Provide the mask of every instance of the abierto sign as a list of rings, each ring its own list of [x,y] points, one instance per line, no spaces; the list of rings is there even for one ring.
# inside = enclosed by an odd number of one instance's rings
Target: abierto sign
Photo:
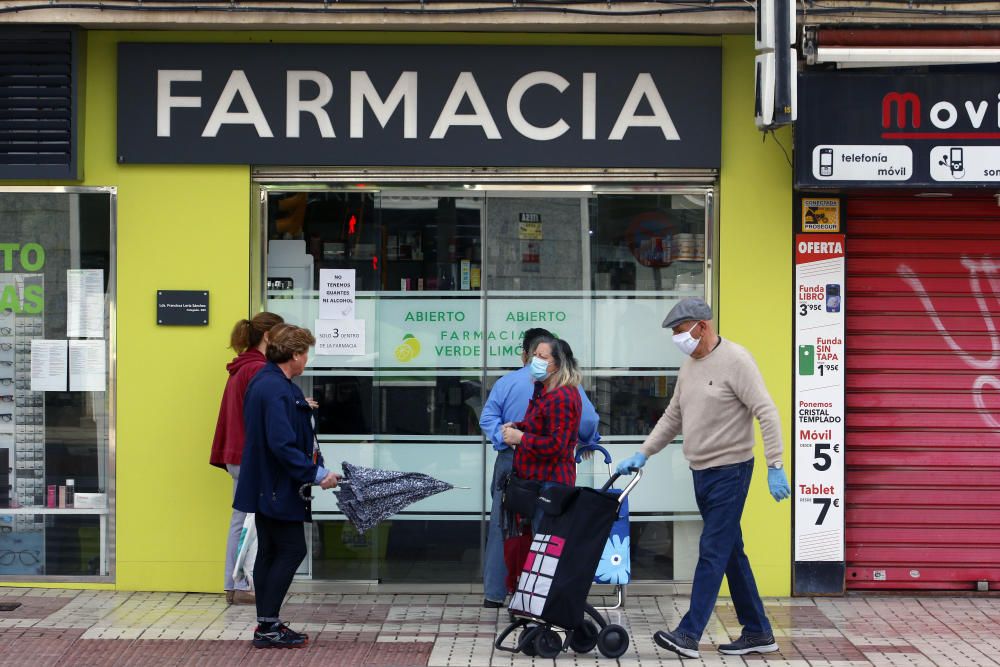
[[[720,163],[721,59],[718,47],[573,47],[232,44],[125,44],[119,44],[118,161],[125,163],[214,163],[279,165],[613,167],[718,168]]]

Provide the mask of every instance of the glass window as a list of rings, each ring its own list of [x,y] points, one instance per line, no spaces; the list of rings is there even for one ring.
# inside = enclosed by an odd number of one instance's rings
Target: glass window
[[[570,342],[585,374],[585,389],[599,413],[602,442],[616,459],[632,454],[656,423],[671,397],[682,358],[660,326],[665,313],[680,297],[706,294],[711,270],[705,243],[710,221],[708,188],[629,189],[457,187],[437,184],[424,187],[295,191],[267,188],[267,308],[313,329],[318,313],[319,270],[354,268],[357,273],[356,319],[365,321],[366,348],[362,355],[314,355],[299,384],[319,401],[319,437],[326,460],[425,473],[463,487],[416,503],[366,535],[358,535],[338,514],[333,494],[317,494],[312,542],[313,576],[348,580],[474,582],[480,579],[483,523],[491,509],[486,490],[494,459],[477,426],[482,406],[497,377],[520,366],[520,343],[527,328],[544,327]],[[642,579],[690,579],[700,528],[687,465],[677,442],[646,466],[658,483],[638,486],[632,499],[633,576]],[[592,462],[581,465],[580,484],[603,484],[607,469]]]
[[[114,298],[113,229],[114,192],[106,191],[51,192],[40,189],[0,190],[0,420],[0,577],[52,575],[75,577],[108,576],[108,529],[111,486],[109,437],[113,406],[109,362],[112,330],[108,309]]]

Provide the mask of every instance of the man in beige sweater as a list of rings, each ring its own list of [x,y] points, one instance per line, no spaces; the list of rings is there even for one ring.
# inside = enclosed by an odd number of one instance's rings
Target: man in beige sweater
[[[616,470],[623,474],[638,468],[683,432],[683,451],[692,471],[696,500],[704,522],[688,611],[674,631],[662,630],[654,634],[655,643],[684,657],[699,658],[698,643],[713,612],[724,574],[728,579],[731,596],[743,631],[737,641],[719,646],[719,651],[730,656],[778,651],[743,545],[740,522],[753,471],[754,417],[760,422],[768,468],[768,488],[777,502],[790,496],[790,489],[782,465],[783,450],[779,415],[753,359],[745,348],[721,337],[713,330],[711,308],[700,298],[685,298],[673,307],[662,326],[672,329],[674,343],[688,358],[681,367],[675,390],[667,409],[637,453],[619,463]]]

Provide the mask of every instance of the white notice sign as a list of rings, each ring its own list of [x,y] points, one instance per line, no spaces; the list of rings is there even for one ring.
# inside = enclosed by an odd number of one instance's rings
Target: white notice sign
[[[67,340],[58,340],[31,339],[31,377],[30,391],[67,391]]]
[[[930,174],[932,179],[939,182],[953,183],[994,182],[1000,181],[1000,146],[934,146],[930,152]]]
[[[106,342],[102,338],[93,340],[69,340],[69,391],[106,391]]]
[[[810,234],[796,234],[796,275],[795,330],[796,358],[794,419],[795,467],[793,494],[795,514],[795,561],[836,562],[844,560],[844,321],[845,236],[841,234]]]
[[[353,320],[355,316],[355,300],[356,286],[354,269],[320,269],[319,298],[319,320]]]
[[[73,338],[104,338],[104,290],[103,269],[87,269],[79,270],[69,269],[67,273],[67,336]]]
[[[365,320],[324,320],[320,319],[315,321],[314,332],[316,339],[315,351],[317,355],[363,355],[365,351]]]
[[[812,161],[813,176],[819,180],[842,181],[906,181],[911,178],[913,171],[913,160],[911,148],[904,146],[865,145],[820,145],[813,148]]]

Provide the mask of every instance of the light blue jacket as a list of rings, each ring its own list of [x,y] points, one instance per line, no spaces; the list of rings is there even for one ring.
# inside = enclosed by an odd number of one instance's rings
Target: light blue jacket
[[[534,391],[534,381],[530,373],[530,364],[522,368],[502,376],[492,388],[483,409],[479,423],[483,432],[492,443],[494,449],[501,451],[510,448],[503,442],[501,428],[504,423],[522,421]],[[596,444],[601,440],[598,432],[599,418],[592,404],[581,386],[579,389],[582,401],[582,411],[579,432],[579,444],[584,445]]]

